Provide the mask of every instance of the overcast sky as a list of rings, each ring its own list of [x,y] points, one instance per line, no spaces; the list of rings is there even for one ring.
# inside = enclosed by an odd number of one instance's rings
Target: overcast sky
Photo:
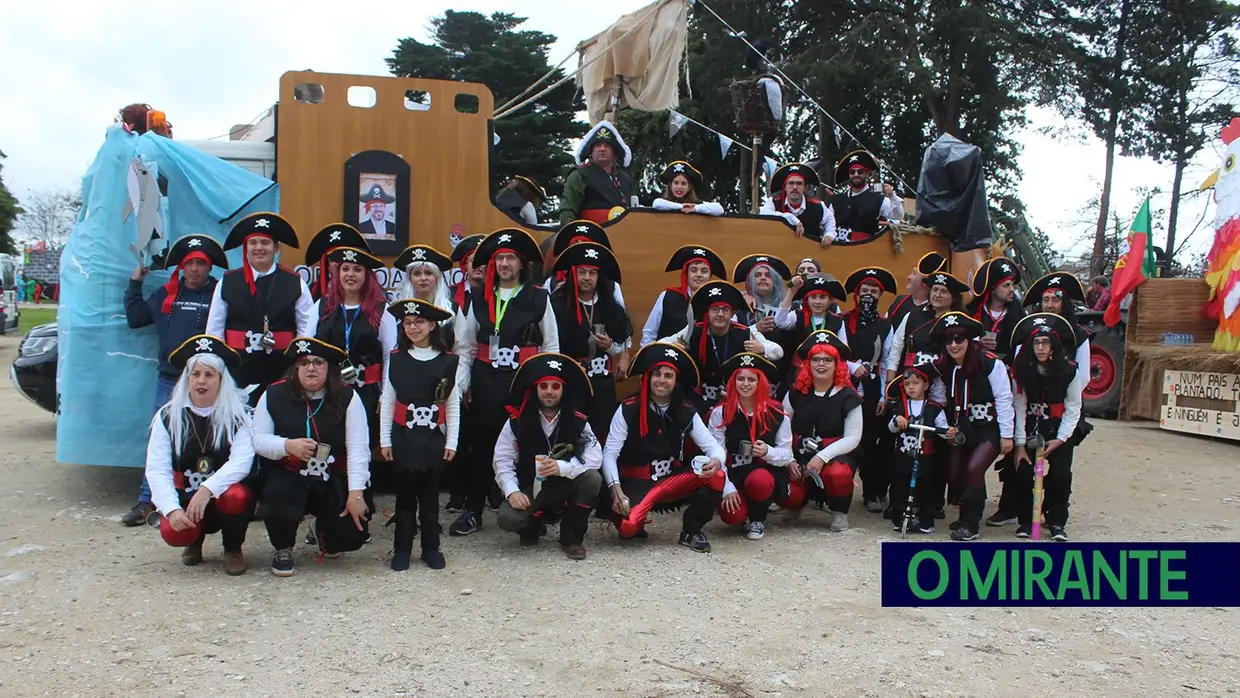
[[[41,3],[5,3],[0,12],[0,61],[5,74],[0,131],[4,181],[19,199],[36,190],[58,187],[76,188],[121,105],[145,101],[167,112],[178,139],[202,139],[225,135],[232,125],[249,121],[275,102],[280,75],[288,70],[387,75],[385,60],[403,36],[425,40],[430,18],[448,9],[488,12],[502,10],[530,18],[526,26],[560,37],[550,56],[553,64],[571,53],[576,44],[610,25],[619,15],[642,7],[648,0],[612,0],[604,4],[559,0],[420,0],[383,4],[377,14],[360,14],[354,3],[216,0],[210,3],[163,3],[128,12],[123,4],[82,3],[53,10]],[[1080,218],[1079,210],[1097,192],[1102,178],[1104,147],[1095,138],[1053,139],[1036,132],[1038,127],[1060,128],[1063,120],[1040,111],[1020,140],[1025,143],[1021,195],[1029,210],[1029,222],[1049,232],[1061,252],[1081,252],[1085,248],[1067,249],[1083,229],[1070,223]],[[1140,204],[1135,188],[1161,187],[1163,207],[1169,199],[1173,169],[1150,161],[1122,159],[1117,164],[1113,203],[1126,227]],[[1215,166],[1222,146],[1215,145],[1187,172],[1185,187],[1194,189]],[[1206,210],[1206,196],[1198,196],[1181,205],[1181,240]],[[1212,236],[1209,217],[1190,243],[1192,250],[1207,250]]]

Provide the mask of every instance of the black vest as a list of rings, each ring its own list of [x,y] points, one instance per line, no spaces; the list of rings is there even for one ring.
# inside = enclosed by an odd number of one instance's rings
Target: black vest
[[[723,337],[717,337],[706,328],[705,321],[695,324],[688,343],[688,351],[693,358],[699,371],[700,383],[699,391],[708,410],[720,398],[729,377],[724,375],[721,366],[728,358],[745,351],[744,343],[750,339],[750,332],[747,326],[734,323]]]
[[[689,299],[678,289],[666,289],[662,295],[661,317],[656,339],[671,336],[684,329],[688,325]]]
[[[265,458],[259,458],[264,467],[282,468],[309,477],[326,481],[332,476],[347,476],[346,427],[346,415],[342,413],[334,418],[326,406],[322,406],[322,400],[305,400],[292,382],[280,381],[271,385],[265,393],[267,409],[274,423],[274,434],[286,438],[311,438],[330,447],[327,464],[321,463],[315,457],[307,462],[292,463],[284,459],[276,461]],[[310,430],[307,434],[307,419],[310,414]],[[350,399],[358,399],[350,388]]]
[[[515,466],[519,486],[522,492],[530,493],[536,474],[535,455],[548,455],[555,446],[562,444],[573,444],[573,457],[581,459],[590,440],[582,433],[589,420],[585,415],[565,409],[561,410],[557,426],[550,438],[543,432],[541,423],[543,418],[536,406],[530,405],[524,420],[519,417],[510,419],[509,424],[517,440],[518,454]]]
[[[751,417],[745,414],[743,410],[739,409],[731,422],[725,425],[725,449],[727,453],[727,467],[745,467],[754,463],[755,459],[760,462],[766,462],[751,455],[742,457],[738,455],[740,441],[762,441],[772,447],[775,443],[778,432],[783,423],[787,418],[781,411],[775,414],[770,427],[764,431],[755,429],[756,434],[751,434],[750,429]]]
[[[892,328],[890,321],[884,317],[880,316],[863,327],[859,327],[859,312],[855,309],[844,315],[844,324],[847,331],[848,343],[852,359],[858,361],[869,361],[876,366],[882,358],[881,345],[886,339]],[[876,347],[878,351],[879,360],[874,359]]]
[[[1041,389],[1035,389],[1035,395],[1025,391],[1027,402],[1025,420],[1026,441],[1031,440],[1035,434],[1040,434],[1047,441],[1058,438],[1058,432],[1062,421],[1069,382],[1075,377],[1076,365],[1072,362],[1072,370],[1068,375],[1054,380],[1043,376]]]
[[[233,373],[239,386],[254,384],[267,385],[281,378],[289,363],[283,355],[283,348],[274,349],[269,353],[257,343],[263,332],[265,316],[268,320],[268,327],[273,332],[297,333],[296,305],[301,295],[301,280],[297,274],[279,266],[274,271],[255,280],[256,292],[251,296],[242,268],[224,273],[219,294],[228,307],[225,331],[252,332],[244,347],[235,347],[241,355],[240,365]]]
[[[923,402],[920,414],[912,415],[908,413],[908,401],[902,400],[891,404],[891,416],[904,416],[911,424],[929,426],[934,425],[938,415],[943,412],[942,406],[937,403],[931,401],[927,398]],[[895,435],[895,450],[902,455],[911,456],[915,453],[919,432],[915,430],[907,430]],[[926,432],[921,434],[922,455],[929,455],[935,452],[937,435]]]
[[[182,497],[193,495],[201,484],[217,471],[228,460],[231,453],[231,438],[225,438],[219,448],[215,448],[211,442],[210,422],[208,417],[199,416],[189,408],[185,408],[184,413],[190,421],[189,429],[183,430],[183,440],[180,456],[173,455],[171,466],[173,473],[174,486]],[[165,409],[161,411],[161,420],[171,435],[169,410]],[[199,439],[207,445],[204,449],[200,444]]]
[[[500,347],[539,347],[543,341],[540,323],[547,306],[547,291],[531,284],[523,284],[516,294],[508,301],[503,319],[499,326]],[[471,296],[470,305],[475,315],[478,327],[476,339],[480,346],[489,345],[491,335],[497,331],[483,298],[480,294],[476,299]],[[497,288],[495,299],[497,307],[500,302]]]
[[[819,396],[812,392],[802,393],[796,390],[790,390],[787,396],[793,411],[790,427],[793,433],[793,450],[796,461],[804,466],[821,449],[821,445],[817,448],[804,444],[805,439],[812,438],[822,440],[824,446],[828,440],[843,438],[846,417],[852,410],[861,407],[861,397],[850,387],[846,387],[833,395]]]
[[[618,466],[650,466],[652,473],[661,478],[687,468],[683,463],[684,442],[692,427],[695,414],[693,406],[686,402],[670,405],[666,413],[662,413],[651,404],[640,405],[640,396],[633,396],[623,401],[621,408],[627,427],[627,436],[617,460]],[[643,437],[640,432],[640,409],[647,410],[648,433]]]
[[[346,343],[346,333],[345,310],[343,306],[338,306],[332,314],[324,319],[321,314],[315,337],[340,348],[347,348],[350,363],[360,371],[362,367],[382,364],[383,350],[379,338],[378,329],[371,325],[359,308],[349,311],[353,319]]]
[[[918,307],[924,307],[926,304],[919,305],[913,301],[912,297],[906,294],[901,294],[893,301],[886,314],[892,328],[898,327],[903,319],[914,309]]]
[[[904,345],[901,349],[900,362],[901,371],[919,363],[937,361],[944,353],[944,348],[941,341],[936,341],[931,338],[931,332],[936,316],[928,305],[914,309],[908,313],[905,328]]]
[[[821,200],[805,197],[803,211],[799,214],[794,214],[800,221],[804,229],[804,236],[815,241],[822,241],[822,227],[826,204]],[[772,196],[772,202],[776,211],[782,213],[792,213],[791,209],[787,206],[784,193],[780,193]]]
[[[588,163],[576,169],[582,179],[585,190],[580,210],[601,209],[610,209],[616,206],[628,208],[633,190],[633,181],[626,171],[617,166],[613,167],[611,175],[595,165]]]
[[[632,336],[631,324],[626,312],[616,301],[614,295],[614,284],[608,282],[599,284],[592,306],[585,306],[575,299],[571,301],[565,287],[558,290],[552,297],[552,306],[556,316],[559,337],[560,353],[580,360],[591,378],[597,375],[611,375],[610,362],[605,352],[596,351],[596,356],[591,360],[589,340],[592,330],[592,324],[605,324],[607,334],[615,344],[622,344]],[[578,320],[578,306],[581,310],[581,320]],[[592,307],[593,315],[588,315],[586,311]]]
[[[1010,343],[1012,332],[1019,321],[1025,316],[1025,312],[1018,302],[1014,300],[1008,302],[1004,315],[999,322],[995,323],[990,313],[981,302],[979,298],[970,304],[971,308],[970,314],[982,323],[983,331],[996,333],[996,347],[993,353],[1006,363],[1010,363],[1011,357],[1011,348]]]
[[[998,436],[999,428],[994,394],[988,378],[998,359],[987,351],[980,359],[976,373],[967,379],[961,377],[961,372],[954,371],[955,363],[949,357],[939,361],[939,372],[946,387],[947,419],[949,423],[963,431],[970,442],[975,442],[974,434],[984,439]]]
[[[884,198],[880,193],[868,190],[856,195],[851,195],[850,191],[835,195],[830,201],[835,217],[837,228],[845,228],[856,232],[874,235],[878,233],[878,223]]]
[[[429,360],[414,359],[408,352],[399,350],[392,353],[389,360],[389,379],[394,389],[396,401],[409,407],[405,414],[394,414],[391,435],[394,448],[402,451],[397,456],[398,462],[418,471],[439,462],[439,455],[446,445],[446,434],[438,427],[443,418],[440,412],[445,408],[436,399],[441,381],[446,381],[441,396],[446,399],[454,385],[459,356],[451,353],[442,353]]]

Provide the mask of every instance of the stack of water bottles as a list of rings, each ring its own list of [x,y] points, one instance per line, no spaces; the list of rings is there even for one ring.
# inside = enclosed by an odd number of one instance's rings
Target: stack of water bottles
[[[1168,333],[1163,333],[1162,340],[1162,344],[1167,345],[1190,345],[1195,343],[1195,336],[1190,333]]]

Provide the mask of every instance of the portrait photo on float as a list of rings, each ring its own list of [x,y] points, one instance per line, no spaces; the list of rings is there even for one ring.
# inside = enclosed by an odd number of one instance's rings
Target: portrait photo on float
[[[380,173],[364,172],[359,175],[360,187],[358,218],[358,229],[367,240],[391,241],[396,240],[396,175],[389,173]]]

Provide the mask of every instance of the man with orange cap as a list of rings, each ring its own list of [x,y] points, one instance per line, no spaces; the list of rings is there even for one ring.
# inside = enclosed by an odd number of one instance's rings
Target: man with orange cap
[[[169,250],[164,266],[173,270],[167,283],[159,287],[147,300],[142,298],[142,282],[148,270],[140,267],[134,271],[124,297],[127,323],[132,330],[155,325],[160,349],[154,405],[155,411],[168,402],[181,370],[170,362],[169,355],[188,338],[203,333],[217,282],[210,274],[213,265],[227,270],[228,264],[224,251],[214,239],[202,234],[191,234],[179,239]],[[148,482],[144,476],[137,502],[122,519],[123,524],[131,527],[141,525],[155,508]]]
[[[266,211],[246,216],[234,226],[225,242],[224,250],[243,247],[243,268],[227,272],[215,290],[207,322],[207,334],[224,338],[227,345],[238,351],[241,361],[234,375],[238,383],[249,392],[251,404],[255,404],[267,385],[281,378],[290,363],[283,353],[293,338],[309,335],[314,303],[308,287],[298,274],[275,263],[281,244],[297,248],[299,243],[293,225],[277,214]]]

